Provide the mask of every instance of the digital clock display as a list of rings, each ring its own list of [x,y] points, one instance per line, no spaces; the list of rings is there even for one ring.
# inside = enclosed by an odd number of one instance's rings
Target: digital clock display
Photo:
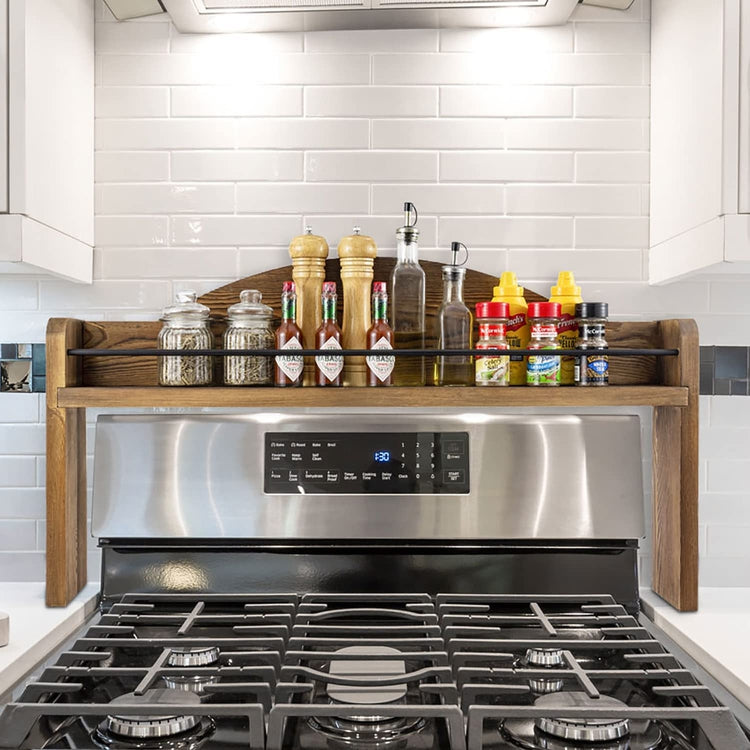
[[[391,459],[391,455],[390,451],[376,451],[374,454],[374,461],[380,463],[388,463]]]

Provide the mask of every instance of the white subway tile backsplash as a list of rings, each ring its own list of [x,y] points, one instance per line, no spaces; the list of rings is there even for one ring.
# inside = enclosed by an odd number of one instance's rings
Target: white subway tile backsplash
[[[573,270],[577,281],[602,280],[637,281],[642,279],[642,252],[633,250],[546,250],[529,248],[509,251],[508,258],[509,268],[517,272],[521,280],[533,279],[551,281],[556,278],[560,269]]]
[[[512,52],[526,54],[533,51],[534,53],[573,52],[574,26],[570,25],[543,27],[526,27],[483,29],[442,29],[440,33],[440,50],[444,52],[483,52],[501,50],[507,54]],[[403,51],[404,47],[392,51]]]
[[[272,32],[245,34],[182,34],[172,27],[171,31],[170,48],[171,53],[193,53],[201,55],[210,60],[213,56],[235,56],[239,58],[249,55],[273,55],[284,53],[303,51],[303,34],[292,32],[276,33]]]
[[[169,116],[170,100],[170,92],[168,87],[131,87],[120,86],[116,87],[97,87],[95,101],[95,112],[97,118],[136,118],[165,117]]]
[[[643,150],[647,148],[647,128],[641,120],[593,120],[575,119],[571,120],[531,119],[526,118],[509,120],[507,124],[507,149],[546,149],[591,151],[612,150]]]
[[[640,213],[640,191],[638,186],[630,185],[604,185],[600,186],[578,185],[510,185],[506,187],[507,203],[507,212],[511,214],[554,215],[588,215],[592,214],[631,215]]]
[[[646,22],[634,22],[630,23],[619,23],[615,25],[610,23],[588,23],[575,25],[575,51],[583,53],[602,52],[611,53],[615,52],[628,53],[648,53],[650,49],[650,24]]]
[[[288,246],[290,238],[302,232],[303,227],[300,217],[284,216],[194,216],[190,217],[177,217],[171,222],[172,246],[237,246],[251,243],[263,246],[267,245]]]
[[[447,86],[440,89],[440,115],[452,117],[486,117],[540,117],[544,116],[555,117],[571,116],[573,111],[573,91],[571,87],[553,86]]]
[[[87,286],[64,281],[44,281],[40,283],[40,293],[41,305],[45,310],[81,311],[89,309],[135,308],[160,309],[170,298],[169,283],[158,281],[117,281],[101,280]],[[0,446],[0,455],[4,452]]]
[[[121,119],[109,120],[98,120],[95,125],[96,147],[99,151],[153,150],[234,148],[236,144],[236,121],[230,118],[218,118],[200,119],[158,119],[136,120]]]
[[[146,25],[139,23],[100,23],[96,25],[96,31],[95,46],[98,54],[111,54],[126,53],[126,54],[167,52],[169,48],[169,42],[171,25],[167,20]]]
[[[33,487],[36,483],[36,459],[32,456],[0,456],[0,487]],[[0,517],[3,513],[3,509],[0,506]],[[2,416],[0,413],[0,421],[4,421]],[[3,406],[0,405],[0,410],[4,411]]]
[[[574,92],[574,111],[576,117],[610,118],[648,118],[650,110],[650,87],[645,86],[611,86],[577,87]]]
[[[27,551],[23,552],[16,551],[12,552],[0,552],[0,580],[23,582],[40,582],[45,580],[45,553],[38,551]]]
[[[401,117],[436,116],[438,112],[438,87],[411,86],[313,86],[305,88],[304,99],[304,111],[306,116],[322,117]]]
[[[377,151],[310,151],[305,154],[305,179],[314,182],[337,181],[366,182],[421,181],[430,183],[438,181],[438,154],[428,152]]]
[[[579,248],[599,248],[603,247],[644,249],[648,247],[648,240],[649,226],[648,217],[600,217],[576,217],[575,222],[575,246]]]
[[[0,456],[21,456],[41,454],[45,451],[45,435],[44,424],[13,424],[12,428],[0,429]],[[26,398],[22,395],[14,394],[12,398]]]
[[[742,460],[728,460],[721,458],[713,458],[708,463],[707,486],[708,492],[747,494],[747,479],[750,474],[750,459]]]
[[[9,280],[6,276],[0,283],[0,310],[17,311],[35,310],[38,306],[38,287],[35,281],[19,280]]]
[[[135,248],[109,249],[102,250],[99,265],[99,274],[104,279],[123,279],[158,278],[169,279],[208,276],[232,277],[237,274],[238,250],[231,248],[205,248],[197,249],[159,248],[155,249]]]
[[[710,285],[711,306],[712,312],[721,313],[727,313],[750,314],[750,295],[747,281],[712,281]]]
[[[183,181],[271,181],[280,180],[287,181],[302,180],[304,172],[302,152],[286,151],[206,151],[191,150],[173,152],[171,158],[171,179]]]
[[[400,185],[377,184],[372,187],[373,210],[377,213],[385,213],[397,211],[407,201],[413,201],[424,214],[490,214],[503,213],[504,191],[503,186],[485,185],[463,185],[459,191],[451,184],[429,185],[410,184]]]
[[[439,221],[439,241],[441,246],[447,246],[453,239],[458,239],[471,247],[535,247],[557,247],[564,248],[572,246],[573,230],[573,220],[568,217],[508,217],[499,216],[473,217],[442,217]]]
[[[342,149],[365,148],[369,146],[370,123],[364,119],[310,119],[259,118],[237,121],[237,147],[243,148],[312,149]]]
[[[288,248],[284,247],[260,247],[254,246],[239,249],[238,268],[237,277],[241,278],[263,272],[269,268],[275,268],[289,265],[291,261],[289,255]]]
[[[501,119],[491,119],[441,119],[419,120],[409,119],[375,120],[372,124],[372,147],[378,149],[490,149],[504,148],[505,121]]]
[[[39,395],[34,393],[24,394],[0,393],[0,425],[12,423],[38,423],[39,419]]]
[[[634,183],[643,184],[649,181],[649,153],[646,151],[604,152],[584,152],[576,154],[576,182],[615,183]]]
[[[102,214],[163,214],[204,212],[209,213],[231,213],[235,206],[235,187],[230,184],[148,184],[101,184],[96,186],[95,195],[96,212]]]
[[[168,218],[160,216],[110,216],[98,215],[95,220],[95,240],[97,247],[128,246],[132,247],[143,246],[149,247],[166,245],[169,239],[168,228]]]
[[[730,521],[743,525],[750,525],[750,493],[742,494],[730,494],[702,493],[700,500],[700,520],[702,524],[709,526],[715,524],[725,524]]]
[[[292,116],[302,115],[302,87],[298,86],[177,86],[172,89],[171,100],[171,116],[176,117],[245,117]]]
[[[102,57],[102,84],[120,86],[134,85],[138,86],[161,85],[183,86],[206,85],[301,84],[365,84],[369,83],[370,61],[368,55],[356,54],[349,55],[298,53],[270,55],[253,51],[241,52],[229,49],[225,52],[218,50],[215,55],[186,54],[176,53],[168,55],[106,55]]]
[[[498,151],[485,152],[479,151],[453,152],[447,151],[440,154],[440,181],[465,182],[572,182],[574,177],[574,154],[564,152]]]
[[[0,521],[0,549],[4,551],[25,550],[35,549],[36,545],[36,526],[34,520],[8,520],[4,519]]]
[[[537,54],[530,50],[519,52],[495,50],[478,53],[449,53],[421,54],[409,53],[374,56],[374,84],[450,84],[591,85],[643,85],[643,55],[631,54]]]
[[[343,32],[337,31],[309,32],[305,35],[305,50],[309,52],[346,53],[402,52],[405,48],[415,52],[424,52],[437,51],[439,31],[431,29],[390,29],[387,34],[377,30],[356,30]]]
[[[713,524],[707,528],[707,554],[715,557],[730,558],[746,558],[748,550],[748,540],[750,536],[750,524],[744,525],[733,524],[728,525]]]
[[[43,488],[36,488],[17,487],[13,488],[0,488],[0,517],[8,519],[35,519],[44,517],[46,508],[45,492]]]
[[[237,186],[236,208],[238,213],[258,213],[262,214],[275,213],[327,213],[333,204],[344,213],[359,213],[368,211],[370,188],[366,185],[340,184],[335,185],[325,184],[261,183],[245,183]]]
[[[165,181],[170,177],[170,157],[168,152],[101,151],[95,154],[95,178],[97,183],[114,182],[130,182]]]

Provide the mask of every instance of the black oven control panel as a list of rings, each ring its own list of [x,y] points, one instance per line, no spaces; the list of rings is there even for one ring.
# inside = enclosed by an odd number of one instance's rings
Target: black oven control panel
[[[437,494],[468,494],[470,490],[469,463],[469,437],[467,432],[357,432],[315,433],[270,432],[265,434],[264,489],[265,494],[378,494],[385,495],[408,494],[422,495]]]

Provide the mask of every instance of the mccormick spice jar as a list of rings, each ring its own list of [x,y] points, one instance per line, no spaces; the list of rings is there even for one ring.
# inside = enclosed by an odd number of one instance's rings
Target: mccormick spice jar
[[[158,349],[182,349],[189,350],[213,348],[213,337],[208,321],[210,312],[209,308],[197,302],[197,294],[193,291],[183,291],[176,294],[175,304],[164,309],[162,318],[163,326],[158,337]],[[197,386],[210,384],[213,379],[213,362],[211,357],[202,355],[182,356],[159,356],[159,383],[165,386]]]
[[[531,339],[528,345],[528,349],[533,350],[558,349],[558,327],[561,311],[560,303],[546,302],[529,303],[528,312]],[[559,356],[540,354],[528,355],[527,362],[527,385],[534,386],[558,386],[560,382],[560,373],[561,365]]]
[[[228,325],[224,338],[224,348],[228,350],[245,349],[261,350],[273,348],[275,342],[274,331],[272,327],[272,309],[263,303],[261,292],[257,290],[242,290],[240,294],[240,302],[228,308]],[[268,385],[272,383],[273,371],[273,363],[270,357],[262,356],[251,356],[229,355],[225,358],[224,371],[224,382],[228,385]]]
[[[480,350],[508,350],[508,343],[506,339],[506,328],[509,311],[509,303],[501,302],[483,302],[476,305],[476,313],[478,324],[479,337],[475,349]],[[508,386],[510,382],[510,357],[506,355],[475,356],[475,386]]]
[[[606,324],[608,316],[608,303],[577,303],[575,310],[578,326],[577,349],[608,349],[606,338]],[[604,354],[591,354],[577,358],[575,368],[575,381],[577,385],[586,386],[607,386],[609,381],[608,375],[609,365],[608,356]]]

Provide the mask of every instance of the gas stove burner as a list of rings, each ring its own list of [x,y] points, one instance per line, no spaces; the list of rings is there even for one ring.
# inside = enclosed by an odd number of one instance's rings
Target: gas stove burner
[[[337,717],[312,717],[309,722],[313,728],[330,738],[341,742],[374,745],[393,742],[400,740],[422,729],[426,722],[421,717],[392,717],[369,713],[350,713]],[[383,659],[378,657],[400,655],[399,649],[382,646],[352,646],[339,649],[334,653],[341,655],[361,655],[363,659],[331,660],[328,674],[335,676],[360,678],[364,680],[406,675],[406,665],[402,659]],[[331,682],[326,685],[326,692],[331,703],[350,707],[358,705],[367,706],[403,703],[408,691],[406,684],[386,685],[342,685]]]
[[[213,731],[214,725],[210,719],[192,715],[181,715],[169,707],[180,705],[201,705],[200,697],[194,693],[167,689],[151,689],[142,694],[128,693],[117,697],[110,702],[112,712],[99,726],[94,733],[93,738],[100,747],[111,748],[127,748],[136,747],[145,750],[161,750],[168,747],[172,750],[194,750]],[[118,704],[151,706],[155,705],[164,706],[164,712],[157,715],[121,714],[116,713]]]
[[[647,720],[632,721],[627,719],[607,718],[558,718],[553,715],[534,719],[511,719],[503,721],[499,730],[514,746],[528,750],[581,750],[585,749],[608,750],[657,750],[663,747],[664,735],[659,723]],[[544,709],[545,713],[570,708],[612,709],[616,710],[629,708],[626,704],[612,697],[604,695],[598,698],[591,698],[583,692],[566,692],[540,696],[535,702],[534,707]]]
[[[562,649],[540,649],[534,648],[527,650],[524,659],[525,663],[529,666],[534,667],[562,667],[565,663]]]
[[[219,656],[219,650],[215,647],[173,647],[168,660],[169,666],[197,667],[204,666],[209,666],[218,662]]]
[[[194,667],[201,667],[218,665],[220,651],[215,647],[174,647],[168,659],[168,665],[184,667],[188,670]],[[189,672],[184,675],[168,675],[163,678],[164,682],[168,688],[185,692],[204,693],[207,686],[218,684],[219,680],[217,676],[211,675],[189,674]]]

